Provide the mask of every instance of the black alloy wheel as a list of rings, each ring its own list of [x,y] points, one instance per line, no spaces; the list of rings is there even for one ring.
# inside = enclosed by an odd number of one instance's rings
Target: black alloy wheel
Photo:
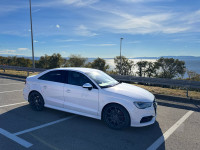
[[[42,111],[44,108],[44,102],[43,98],[40,93],[36,92],[32,92],[31,94],[30,92],[29,99],[28,100],[30,105],[32,109],[38,111]]]
[[[107,108],[104,108],[103,113],[103,120],[108,126],[109,127],[113,129],[122,129],[127,127],[130,126],[130,117],[128,111],[122,106],[118,104],[111,104],[105,107]]]

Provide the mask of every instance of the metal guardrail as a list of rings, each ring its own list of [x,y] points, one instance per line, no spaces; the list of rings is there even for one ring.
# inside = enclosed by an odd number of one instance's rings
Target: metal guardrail
[[[170,79],[162,78],[152,78],[144,77],[128,76],[112,75],[110,75],[114,78],[119,81],[130,82],[146,83],[160,85],[165,85],[181,87],[190,88],[200,88],[200,83],[199,81],[183,80]]]
[[[29,72],[42,72],[46,70],[46,69],[39,68],[35,68],[25,67],[14,66],[0,65],[0,69],[4,70],[5,73],[5,70],[11,70],[22,71],[26,71],[27,72],[27,76],[29,76]]]
[[[199,81],[181,80],[170,79],[160,78],[154,78],[142,77],[130,76],[114,75],[110,75],[114,78],[119,81],[126,82],[146,83],[158,85],[165,85],[172,86],[183,87],[187,89],[187,90],[186,94],[188,98],[188,89],[191,88],[195,88],[200,89],[200,83]],[[37,68],[33,69],[35,68],[24,67],[12,66],[0,65],[0,69],[3,69],[5,73],[5,70],[9,70],[26,71],[27,73],[27,77],[29,74],[29,72],[41,72],[47,70],[45,69]]]
[[[3,69],[4,71],[7,70],[13,70],[20,71],[35,72],[41,72],[46,70],[47,69],[36,68],[24,67],[14,66],[0,65],[0,69]]]

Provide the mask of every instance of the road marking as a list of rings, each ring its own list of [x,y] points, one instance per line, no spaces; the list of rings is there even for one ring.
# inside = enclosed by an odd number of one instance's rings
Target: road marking
[[[0,84],[0,86],[3,85],[7,85],[20,84],[25,84],[23,82],[21,83],[14,83],[4,84]]]
[[[23,146],[27,148],[31,147],[33,144],[30,143],[21,138],[20,138],[13,134],[1,128],[0,129],[0,134],[1,134],[14,141]]]
[[[71,116],[61,119],[51,122],[38,126],[28,129],[15,133],[13,134],[17,136],[18,135],[20,135],[26,133],[31,132],[35,130],[39,130],[38,129],[46,127],[57,123],[63,122],[63,121],[71,119],[75,117],[75,115]]]
[[[7,107],[11,106],[18,105],[26,103],[29,103],[27,102],[19,102],[21,103],[17,103],[5,105],[0,106],[0,108]]]
[[[15,90],[11,91],[6,91],[0,92],[0,94],[5,93],[16,92],[23,91],[21,90]]]
[[[168,139],[168,137],[172,134],[173,134],[174,131],[188,118],[189,118],[189,116],[195,111],[189,111],[181,118],[170,128],[160,137],[148,148],[146,149],[149,150],[154,150],[158,149],[161,144]]]

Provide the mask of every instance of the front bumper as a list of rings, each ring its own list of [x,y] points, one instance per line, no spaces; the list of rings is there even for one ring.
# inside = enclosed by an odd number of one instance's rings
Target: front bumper
[[[152,106],[148,108],[144,109],[138,109],[138,108],[134,106],[134,109],[132,110],[130,115],[131,119],[131,126],[134,127],[140,127],[147,126],[153,124],[156,120],[156,119],[157,103],[154,101]]]

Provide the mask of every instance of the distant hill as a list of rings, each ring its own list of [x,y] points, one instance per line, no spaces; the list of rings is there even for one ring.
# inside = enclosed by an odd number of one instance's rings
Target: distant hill
[[[171,58],[183,60],[200,60],[200,56],[162,56],[158,57],[134,57],[129,59],[158,59],[162,57],[167,58]],[[32,57],[28,56],[19,55],[16,57],[22,57],[30,59],[32,59]],[[88,57],[89,61],[96,59],[97,58],[89,58]],[[8,55],[4,55],[3,54],[1,55],[0,53],[0,56],[8,57]],[[40,57],[35,57],[35,60],[39,60]],[[112,58],[103,58],[106,59],[114,59]],[[63,58],[67,59],[70,57],[65,57]],[[9,55],[10,56],[16,56],[14,55]]]
[[[167,58],[171,58],[183,60],[200,60],[200,56],[162,56],[158,57],[135,57],[131,59],[158,59],[162,57]]]

